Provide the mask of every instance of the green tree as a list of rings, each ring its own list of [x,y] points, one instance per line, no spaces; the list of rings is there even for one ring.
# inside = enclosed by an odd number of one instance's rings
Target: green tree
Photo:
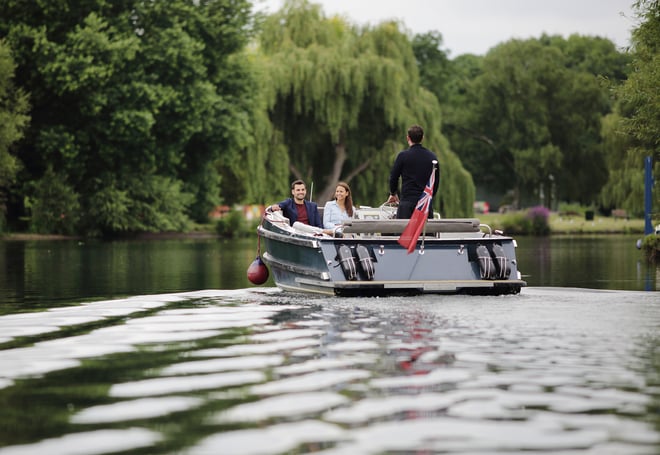
[[[533,41],[524,42],[514,40],[490,50],[483,62],[483,73],[475,79],[471,96],[477,113],[474,118],[475,125],[472,129],[481,131],[483,135],[489,138],[490,143],[484,143],[476,150],[487,163],[499,162],[505,174],[493,175],[495,185],[513,185],[516,190],[516,194],[533,192],[541,182],[538,174],[517,174],[530,165],[537,167],[535,161],[539,157],[538,150],[544,147],[553,150],[551,137],[548,124],[550,116],[545,96],[553,87],[547,87],[543,79],[551,77],[561,65],[556,64],[560,56],[557,51],[544,47]],[[507,189],[501,186],[500,190]]]
[[[632,213],[639,214],[643,212],[643,164],[638,162],[636,155],[628,153],[632,142],[631,138],[621,132],[623,120],[617,110],[603,118],[602,123],[603,148],[608,168],[608,180],[601,192],[601,202],[605,207],[624,208]]]
[[[80,219],[79,197],[72,188],[49,168],[40,180],[35,184],[34,199],[32,206],[32,230],[37,233],[70,235],[76,233]]]
[[[451,77],[452,68],[451,61],[448,56],[449,52],[440,48],[444,42],[441,33],[435,31],[422,34],[414,35],[412,42],[413,50],[419,70],[420,76],[420,82],[424,88],[435,94],[441,105],[448,99],[447,86]]]
[[[241,57],[250,66],[251,78],[253,86],[247,89],[245,97],[251,99],[252,110],[249,114],[249,127],[239,129],[239,135],[244,142],[240,148],[238,157],[228,156],[228,160],[223,160],[219,167],[231,171],[223,173],[223,195],[226,201],[242,201],[248,203],[270,204],[274,200],[289,194],[285,189],[290,178],[288,150],[283,141],[281,132],[274,129],[269,117],[265,94],[264,85],[270,84],[268,68],[263,65],[260,57],[254,49],[247,49]]]
[[[660,2],[656,0],[640,0],[634,4],[641,22],[632,34],[632,68],[628,79],[616,92],[619,103],[617,107],[617,115],[604,125],[609,133],[610,144],[622,144],[622,147],[611,147],[609,155],[610,171],[608,183],[602,192],[603,200],[606,205],[621,207],[639,215],[643,214],[644,194],[644,160],[648,155],[653,158],[654,168],[653,173],[656,183],[660,174],[660,94],[658,90],[660,83],[660,8]],[[660,202],[660,192],[655,190],[653,203],[656,208]]]
[[[29,122],[27,97],[23,91],[15,88],[14,75],[15,65],[10,52],[10,48],[0,39],[0,230],[1,232],[5,221],[7,199],[10,186],[14,185],[21,165],[20,161],[12,152],[12,147],[23,135],[24,130]]]
[[[501,194],[513,187],[516,200],[525,204],[548,203],[547,195],[556,194],[558,200],[593,202],[606,178],[606,166],[600,150],[600,119],[610,108],[607,89],[601,85],[596,75],[574,67],[559,45],[548,44],[547,39],[512,40],[495,47],[482,60],[470,56],[458,58],[452,65],[458,69],[448,85],[447,120],[452,144],[480,187]]]
[[[442,102],[441,107],[443,114],[443,127],[452,147],[460,157],[462,163],[473,176],[477,184],[490,189],[503,187],[508,190],[507,185],[502,185],[499,176],[506,174],[507,164],[503,161],[485,159],[484,151],[493,148],[493,142],[478,126],[477,119],[476,100],[473,95],[475,79],[483,73],[483,57],[470,54],[463,54],[450,61],[451,69],[451,76],[445,86],[446,99]]]
[[[588,36],[573,34],[566,39],[558,35],[550,36],[543,34],[539,40],[542,44],[560,49],[564,57],[564,66],[569,69],[590,74],[601,77],[614,82],[620,82],[627,78],[628,67],[631,59],[629,54],[617,50],[615,44],[607,38]]]
[[[341,18],[325,18],[319,6],[303,0],[286,1],[283,9],[266,20],[260,40],[261,63],[268,78],[266,100],[270,120],[289,151],[288,167],[293,176],[320,184],[317,199],[323,202],[331,198],[337,181],[341,179],[351,182],[357,204],[379,204],[385,200],[387,193],[387,177],[396,153],[403,148],[406,128],[413,122],[425,126],[427,146],[438,153],[442,170],[440,198],[443,212],[454,216],[471,215],[474,190],[471,179],[449,147],[441,131],[440,110],[436,96],[420,86],[419,75],[411,42],[394,21],[359,29],[348,24]]]
[[[81,210],[88,216],[80,216],[86,231],[107,233],[169,230],[181,225],[188,216],[204,222],[209,210],[220,201],[222,175],[231,175],[232,170],[222,164],[236,161],[238,150],[247,143],[244,135],[227,133],[231,131],[249,131],[250,99],[241,92],[251,87],[247,66],[231,56],[241,50],[249,38],[250,4],[246,1],[220,0],[201,2],[178,0],[163,2],[122,1],[108,2],[102,0],[28,3],[1,0],[0,5],[4,20],[0,32],[5,33],[17,56],[18,69],[24,89],[31,92],[34,107],[32,127],[19,153],[26,165],[26,181],[38,181],[48,166],[79,195]],[[109,195],[118,196],[112,203],[97,208],[98,201],[108,201]],[[155,216],[149,212],[156,207],[164,216]]]

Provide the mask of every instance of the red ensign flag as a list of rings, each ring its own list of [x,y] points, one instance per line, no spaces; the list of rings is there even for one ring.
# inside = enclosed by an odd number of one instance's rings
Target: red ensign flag
[[[427,184],[408,223],[398,240],[398,243],[405,248],[407,248],[408,254],[413,253],[418,239],[426,222],[431,204],[435,179],[435,162]]]

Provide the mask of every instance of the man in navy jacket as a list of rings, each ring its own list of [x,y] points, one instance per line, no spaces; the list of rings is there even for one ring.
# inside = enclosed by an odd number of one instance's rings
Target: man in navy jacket
[[[397,218],[411,218],[418,201],[424,190],[431,172],[434,168],[432,163],[438,159],[436,155],[421,145],[424,135],[422,127],[418,125],[413,125],[408,129],[407,138],[409,149],[403,151],[398,154],[392,167],[389,180],[390,194],[387,203],[398,203]],[[439,168],[435,167],[435,180],[432,192],[434,200],[439,187]],[[400,199],[397,194],[399,177],[402,182]],[[429,208],[428,218],[433,218],[433,209],[432,204]]]
[[[296,180],[291,185],[291,191],[292,197],[269,207],[273,211],[282,210],[285,217],[289,219],[291,226],[296,221],[316,227],[323,228],[321,217],[316,203],[305,200],[306,192],[306,186],[303,180]]]

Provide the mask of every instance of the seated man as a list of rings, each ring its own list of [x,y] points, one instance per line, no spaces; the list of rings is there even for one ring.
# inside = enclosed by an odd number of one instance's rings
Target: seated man
[[[306,184],[301,180],[295,180],[291,185],[291,191],[292,197],[269,207],[271,211],[275,211],[282,210],[285,217],[288,218],[292,226],[296,222],[306,224],[320,228],[324,228],[322,222],[318,209],[317,204],[313,202],[305,200],[306,192]]]

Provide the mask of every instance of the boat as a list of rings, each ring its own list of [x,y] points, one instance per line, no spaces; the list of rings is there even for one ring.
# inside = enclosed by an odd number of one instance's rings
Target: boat
[[[266,210],[257,229],[259,240],[257,259],[263,259],[264,267],[269,267],[276,285],[286,291],[345,296],[374,296],[424,294],[465,294],[488,295],[518,294],[526,284],[521,278],[516,258],[516,240],[482,223],[476,218],[428,219],[411,253],[397,241],[410,220],[395,218],[391,207],[358,207],[354,217],[336,228],[332,235],[324,234],[321,229],[296,222],[292,227],[281,211]]]

